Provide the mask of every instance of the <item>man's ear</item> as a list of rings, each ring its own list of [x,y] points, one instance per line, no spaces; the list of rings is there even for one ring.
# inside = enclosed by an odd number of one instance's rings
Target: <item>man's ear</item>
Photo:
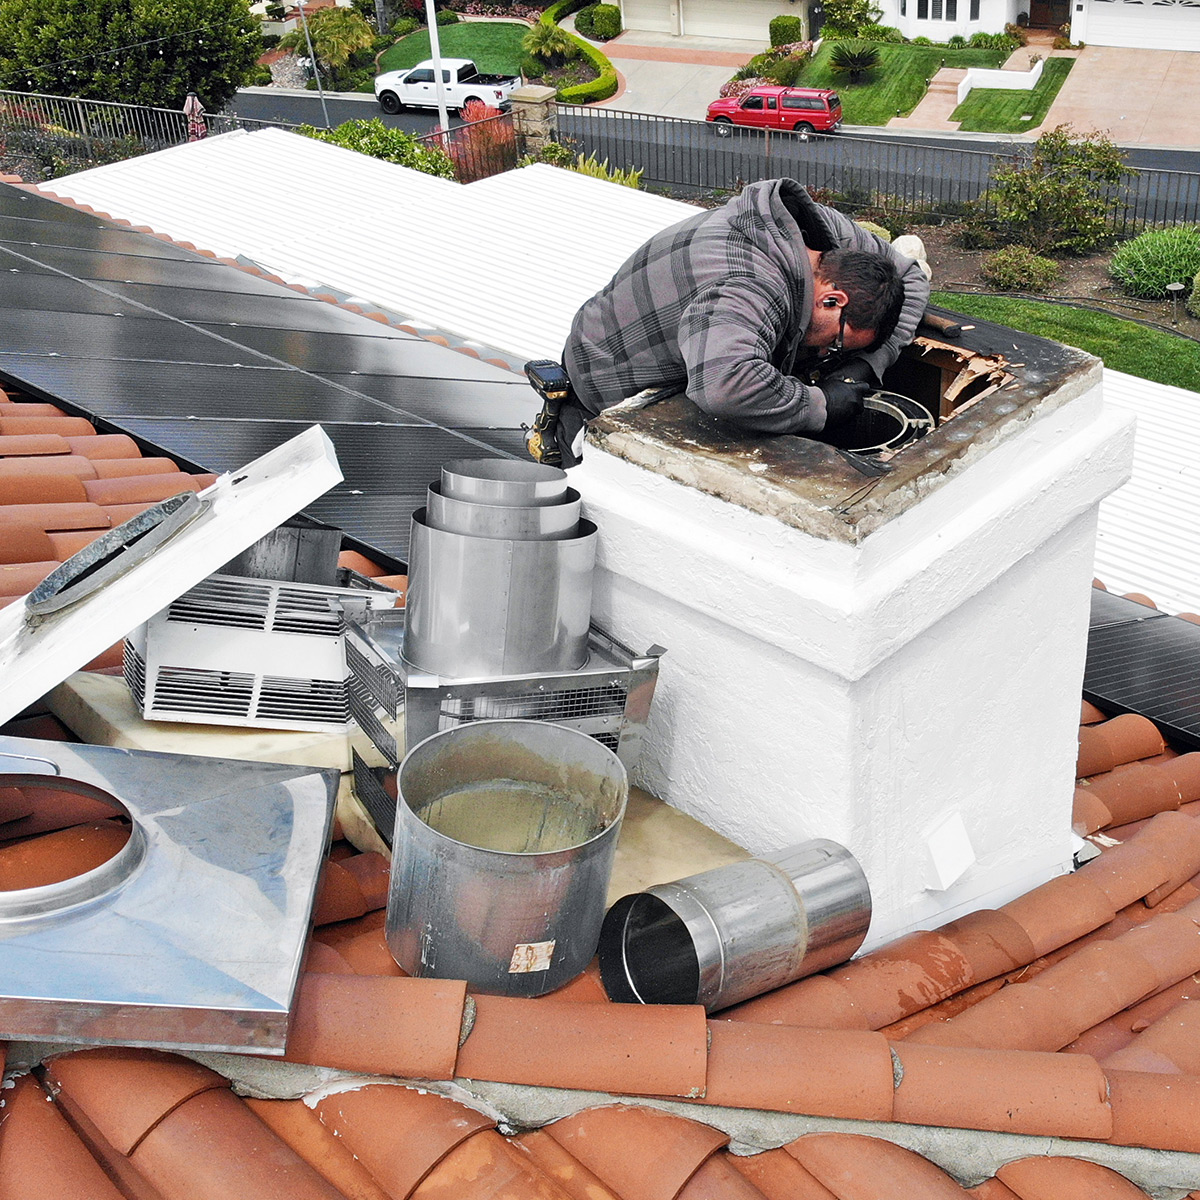
[[[849,298],[846,292],[838,288],[827,285],[818,285],[817,302],[820,306],[828,308],[845,308]]]

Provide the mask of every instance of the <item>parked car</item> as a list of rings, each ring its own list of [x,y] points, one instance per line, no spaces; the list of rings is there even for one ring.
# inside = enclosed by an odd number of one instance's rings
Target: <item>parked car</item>
[[[706,120],[713,124],[716,134],[728,136],[733,125],[793,131],[805,135],[815,132],[833,132],[840,126],[842,117],[841,100],[833,90],[764,85],[753,89],[742,96],[717,99],[708,106]]]
[[[445,58],[441,61],[447,109],[458,112],[473,99],[493,107],[508,107],[508,97],[520,84],[520,77],[479,73],[473,60]],[[437,108],[438,100],[433,60],[427,60],[410,69],[387,72],[375,77],[373,90],[384,113],[396,114],[406,107]]]

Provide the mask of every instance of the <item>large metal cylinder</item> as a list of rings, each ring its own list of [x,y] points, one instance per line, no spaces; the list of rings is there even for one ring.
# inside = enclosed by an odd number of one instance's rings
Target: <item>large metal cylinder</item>
[[[544,505],[499,505],[453,499],[445,495],[440,485],[435,483],[428,487],[426,514],[427,523],[432,527],[443,531],[484,538],[520,540],[557,540],[577,536],[580,517],[581,500],[579,492],[568,488],[559,503]]]
[[[751,861],[732,864],[621,898],[610,910],[603,925],[599,948],[601,975],[610,998],[623,1002],[701,1004],[715,1012],[846,960],[861,946],[871,919],[870,888],[856,859],[839,844],[818,838]]]
[[[595,524],[581,519],[574,537],[552,540],[524,540],[475,537],[431,528],[424,508],[413,514],[410,547],[410,586],[406,608],[405,659],[420,670],[445,677],[460,678],[576,670],[586,662],[597,532]]]
[[[411,750],[400,767],[386,936],[393,958],[412,976],[466,979],[475,991],[529,997],[551,991],[578,975],[594,954],[601,926],[614,853],[628,794],[627,774],[617,756],[588,735],[557,725],[532,720],[477,721],[435,734]]]
[[[567,475],[562,469],[522,460],[492,458],[451,460],[442,466],[440,480],[441,493],[452,499],[491,505],[523,507],[560,504],[567,491]]]

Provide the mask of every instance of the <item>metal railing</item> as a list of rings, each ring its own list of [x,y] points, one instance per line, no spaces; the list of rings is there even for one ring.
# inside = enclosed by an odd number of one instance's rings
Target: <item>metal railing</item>
[[[184,143],[189,140],[188,120],[181,111],[94,100],[0,90],[0,139],[5,166],[28,178],[45,179]],[[255,120],[206,112],[203,117],[206,134],[225,133],[235,129],[294,128],[289,122]]]
[[[468,183],[510,170],[516,166],[519,156],[515,132],[511,113],[501,113],[482,120],[452,127],[449,131],[432,133],[417,139],[421,144],[442,149],[448,154],[454,165],[456,180],[461,183]]]
[[[905,219],[957,217],[971,204],[989,212],[989,183],[997,167],[1018,163],[1029,147],[1018,144],[1005,151],[971,150],[956,143],[937,147],[886,138],[798,133],[714,125],[706,122],[567,105],[559,106],[559,136],[569,138],[582,152],[619,167],[642,167],[644,183],[698,191],[734,190],[746,182],[787,175],[811,187],[821,199],[858,212],[875,208]],[[1118,236],[1131,236],[1149,225],[1200,219],[1200,174],[1143,168],[1110,190],[1109,230]]]

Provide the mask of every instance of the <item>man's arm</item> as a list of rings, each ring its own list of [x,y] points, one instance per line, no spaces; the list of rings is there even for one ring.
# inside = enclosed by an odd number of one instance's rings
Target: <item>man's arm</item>
[[[679,328],[679,348],[687,371],[687,395],[702,410],[747,429],[768,434],[807,433],[821,431],[827,418],[823,393],[780,371],[772,362],[782,338],[794,335],[789,307],[769,281],[735,276],[705,290],[682,312]]]

